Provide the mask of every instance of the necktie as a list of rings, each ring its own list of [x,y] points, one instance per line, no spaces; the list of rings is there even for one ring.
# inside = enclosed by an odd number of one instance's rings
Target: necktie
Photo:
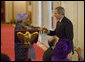
[[[60,22],[58,20],[57,25],[58,29],[60,26]]]

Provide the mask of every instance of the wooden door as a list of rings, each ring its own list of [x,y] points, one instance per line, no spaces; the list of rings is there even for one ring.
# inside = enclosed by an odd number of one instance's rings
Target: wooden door
[[[4,23],[5,21],[5,1],[1,1],[1,23]]]

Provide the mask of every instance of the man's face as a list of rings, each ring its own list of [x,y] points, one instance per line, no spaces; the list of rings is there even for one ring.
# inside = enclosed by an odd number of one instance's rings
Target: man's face
[[[59,21],[61,14],[58,14],[58,12],[55,8],[54,15]]]

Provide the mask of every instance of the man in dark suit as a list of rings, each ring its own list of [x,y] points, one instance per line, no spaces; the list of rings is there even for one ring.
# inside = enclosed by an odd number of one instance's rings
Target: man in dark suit
[[[73,25],[71,21],[67,18],[65,16],[65,11],[63,7],[59,7],[55,8],[54,16],[56,17],[58,21],[56,25],[56,27],[54,31],[49,30],[46,28],[41,28],[41,32],[43,30],[49,34],[47,35],[51,35],[51,36],[55,35],[59,38],[66,39],[64,38],[71,40],[72,48],[72,53],[74,54],[73,41]]]

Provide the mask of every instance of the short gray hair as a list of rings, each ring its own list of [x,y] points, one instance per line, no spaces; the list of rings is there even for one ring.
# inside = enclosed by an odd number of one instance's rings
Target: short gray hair
[[[59,7],[54,8],[57,10],[58,10],[58,14],[62,13],[62,15],[65,15],[65,11],[63,7],[59,6]]]

